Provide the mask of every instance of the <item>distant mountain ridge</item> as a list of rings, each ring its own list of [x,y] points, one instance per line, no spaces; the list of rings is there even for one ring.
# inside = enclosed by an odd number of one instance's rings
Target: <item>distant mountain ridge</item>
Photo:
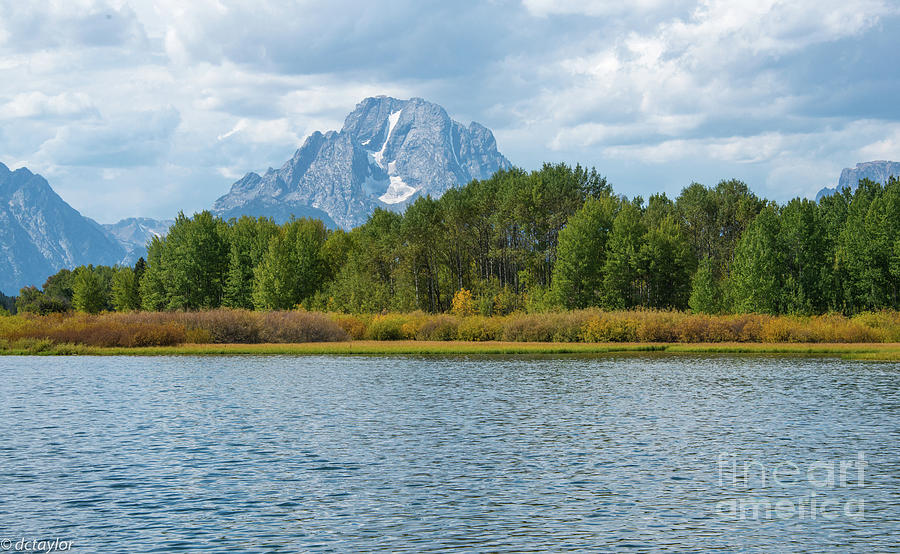
[[[822,198],[845,188],[855,190],[860,180],[866,178],[872,181],[884,184],[888,181],[891,176],[900,177],[900,162],[879,160],[875,161],[857,163],[854,168],[844,168],[841,173],[837,187],[833,188],[824,187],[816,194],[816,202]]]
[[[104,228],[92,220],[83,216],[59,197],[44,178],[24,168],[13,171],[0,162],[0,292],[15,295],[22,286],[42,284],[48,276],[63,268],[69,268],[84,264],[102,264],[113,265],[122,261],[126,255],[126,249],[107,233]]]
[[[155,236],[164,236],[172,224],[174,224],[174,220],[159,220],[148,218],[126,218],[114,224],[104,224],[101,226],[127,250],[123,263],[133,264],[141,257],[146,257],[146,244]]]
[[[230,191],[215,202],[212,212],[224,218],[246,215],[267,216],[283,222],[292,215],[318,217],[330,226],[349,228],[362,224],[376,207],[400,210],[421,195],[439,197],[450,188],[477,179],[487,178],[498,170],[511,167],[510,162],[498,152],[495,138],[490,130],[474,121],[466,126],[451,119],[444,108],[419,98],[404,100],[381,96],[364,99],[348,116],[341,131],[314,132],[279,170],[270,169],[263,175],[249,173],[233,185]]]
[[[314,132],[280,169],[270,169],[263,174],[248,173],[215,202],[212,213],[226,219],[243,215],[266,216],[282,222],[293,216],[319,218],[330,228],[349,228],[364,223],[376,207],[401,210],[422,195],[438,197],[452,187],[489,176],[512,165],[498,150],[492,131],[475,122],[466,126],[451,119],[442,107],[418,98],[403,100],[382,96],[363,100],[346,118],[341,131]],[[0,162],[0,291],[13,296],[25,285],[41,285],[47,277],[61,269],[86,264],[132,264],[146,253],[146,244],[152,237],[165,235],[173,221],[131,217],[117,223],[101,225],[79,213],[58,196],[43,177],[23,168],[12,171]],[[862,178],[884,183],[891,176],[900,176],[900,162],[882,161],[863,162],[842,171],[836,188],[822,188],[816,199],[846,187],[853,190]]]

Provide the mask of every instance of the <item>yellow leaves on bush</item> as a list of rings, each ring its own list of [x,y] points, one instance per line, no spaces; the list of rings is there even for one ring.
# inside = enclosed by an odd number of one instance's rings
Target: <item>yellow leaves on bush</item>
[[[464,317],[474,315],[476,312],[476,306],[471,291],[463,288],[455,292],[452,302],[451,314]]]
[[[360,340],[365,338],[366,334],[366,323],[357,316],[338,314],[331,316],[335,322],[347,335],[351,340]]]
[[[201,312],[151,312],[107,313],[98,315],[78,314],[51,314],[44,316],[27,315],[4,318],[0,325],[0,337],[11,343],[23,339],[48,340],[55,344],[68,344],[103,347],[126,347],[171,346],[187,343],[238,343],[338,341],[347,340],[347,334],[339,325],[323,314],[304,312],[275,312],[261,313],[238,310],[221,309]]]
[[[420,340],[441,341],[449,341],[458,339],[458,334],[459,320],[456,316],[442,314],[428,317],[421,321],[416,332],[416,339]]]
[[[590,319],[582,328],[582,337],[585,342],[633,342],[637,340],[637,330],[638,326],[636,322],[620,317],[607,317],[601,316]]]
[[[503,319],[498,317],[472,316],[463,319],[459,324],[458,329],[458,339],[464,341],[473,341],[477,342],[502,340]]]
[[[374,316],[369,324],[366,335],[370,340],[407,340],[415,338],[416,326],[412,323],[410,315],[398,314],[383,314]]]
[[[711,315],[684,312],[649,310],[608,312],[597,309],[527,314],[519,312],[504,316],[409,313],[360,316],[297,311],[271,312],[220,309],[200,312],[133,312],[129,313],[21,315],[0,318],[0,349],[39,352],[65,344],[72,345],[73,353],[86,346],[114,347],[169,346],[186,343],[279,343],[356,340],[367,338],[373,340],[562,342],[685,342],[851,343],[900,341],[900,313],[887,311],[860,314],[850,318],[837,314],[806,317],[753,314]]]

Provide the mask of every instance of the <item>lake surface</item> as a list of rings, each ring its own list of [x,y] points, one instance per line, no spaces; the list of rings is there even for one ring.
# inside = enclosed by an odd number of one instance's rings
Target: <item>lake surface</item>
[[[484,551],[711,551],[883,551],[900,547],[900,365],[807,358],[628,356],[597,358],[498,358],[344,357],[74,358],[0,357],[3,443],[0,471],[0,540],[68,540],[72,551],[123,552],[197,550],[226,551],[439,551],[453,548]]]

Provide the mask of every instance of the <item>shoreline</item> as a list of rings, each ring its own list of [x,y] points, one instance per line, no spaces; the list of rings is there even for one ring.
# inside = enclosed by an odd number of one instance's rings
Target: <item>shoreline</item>
[[[666,354],[729,354],[806,356],[813,355],[872,361],[900,361],[900,343],[617,343],[613,342],[597,343],[470,341],[420,341],[410,340],[388,341],[358,340],[357,341],[329,342],[240,344],[184,344],[173,346],[135,347],[100,347],[66,344],[48,345],[40,351],[14,349],[0,350],[0,355],[77,355],[100,356],[168,356],[325,355],[378,355],[395,356],[418,355],[454,356],[463,355],[559,355]]]

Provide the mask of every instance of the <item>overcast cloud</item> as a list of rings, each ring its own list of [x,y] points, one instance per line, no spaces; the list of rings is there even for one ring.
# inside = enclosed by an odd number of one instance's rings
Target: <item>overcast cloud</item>
[[[0,0],[0,162],[42,173],[62,197],[86,215],[106,223],[130,216],[169,217],[206,208],[244,173],[281,165],[313,130],[339,129],[354,105],[368,95],[419,96],[445,106],[454,120],[482,122],[495,132],[500,150],[515,164],[530,170],[549,160],[597,166],[621,193],[632,195],[663,191],[673,196],[694,180],[711,185],[724,178],[742,178],[759,194],[781,201],[835,184],[841,168],[876,159],[900,160],[900,74],[895,55],[900,49],[900,4],[891,0],[797,0],[781,2],[541,0],[470,2],[299,2],[202,0],[116,1],[55,0],[30,3]]]

